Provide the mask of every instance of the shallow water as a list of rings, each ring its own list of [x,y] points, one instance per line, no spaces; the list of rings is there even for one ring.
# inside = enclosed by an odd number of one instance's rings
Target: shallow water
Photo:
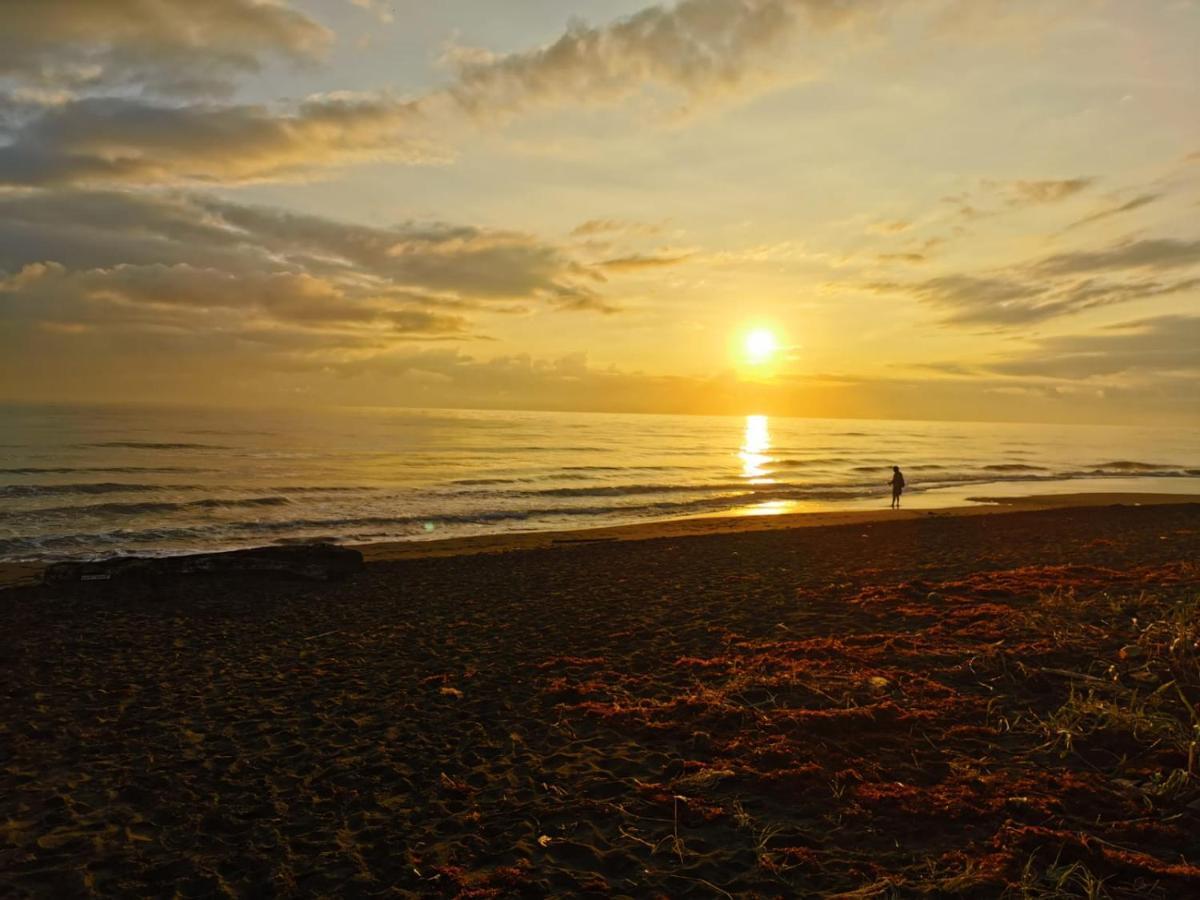
[[[19,560],[216,549],[320,538],[354,542],[451,537],[479,533],[575,528],[724,512],[763,513],[887,505],[891,464],[900,464],[909,483],[904,501],[913,506],[956,505],[973,496],[1113,490],[1200,493],[1200,430],[1077,426],[473,411],[367,410],[321,412],[178,410],[124,407],[22,407],[0,407],[0,559]]]

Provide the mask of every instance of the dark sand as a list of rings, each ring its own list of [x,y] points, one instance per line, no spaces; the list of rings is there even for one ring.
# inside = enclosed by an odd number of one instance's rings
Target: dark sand
[[[1200,551],[1200,505],[1080,508],[980,516],[927,516],[801,529],[566,543],[541,549],[377,562],[340,585],[210,577],[164,583],[18,588],[0,592],[0,896],[214,896],[811,896],[856,891],[852,896],[1083,896],[1098,879],[1110,897],[1200,897]]]

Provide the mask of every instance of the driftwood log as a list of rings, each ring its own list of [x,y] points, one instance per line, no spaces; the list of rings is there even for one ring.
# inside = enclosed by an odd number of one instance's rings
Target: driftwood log
[[[259,548],[213,553],[206,553],[169,557],[121,557],[98,561],[57,563],[48,567],[43,575],[46,584],[57,584],[135,578],[152,578],[199,574],[256,573],[271,573],[301,578],[326,581],[341,579],[361,570],[364,564],[362,554],[356,550],[324,543]]]

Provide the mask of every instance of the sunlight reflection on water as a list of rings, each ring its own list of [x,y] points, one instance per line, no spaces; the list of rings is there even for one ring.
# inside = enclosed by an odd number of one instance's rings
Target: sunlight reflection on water
[[[741,448],[738,455],[742,463],[742,477],[748,484],[756,486],[777,484],[777,480],[770,476],[769,466],[775,461],[769,454],[771,447],[771,439],[768,416],[763,415],[751,415],[746,417],[746,421]],[[752,515],[775,515],[790,511],[794,508],[795,504],[785,500],[771,500],[756,504],[743,510],[743,514]]]
[[[742,477],[756,483],[769,484],[775,480],[768,477],[767,465],[773,461],[767,453],[771,448],[768,417],[763,415],[747,415],[742,446],[738,455],[743,464]]]
[[[802,505],[792,500],[773,500],[759,503],[737,511],[740,515],[753,516],[771,516],[800,511]]]

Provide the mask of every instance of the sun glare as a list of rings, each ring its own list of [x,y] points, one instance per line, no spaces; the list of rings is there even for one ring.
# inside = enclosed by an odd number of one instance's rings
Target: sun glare
[[[767,362],[774,356],[778,349],[778,342],[774,333],[766,329],[758,329],[751,331],[745,338],[745,349],[750,363],[759,364]]]

